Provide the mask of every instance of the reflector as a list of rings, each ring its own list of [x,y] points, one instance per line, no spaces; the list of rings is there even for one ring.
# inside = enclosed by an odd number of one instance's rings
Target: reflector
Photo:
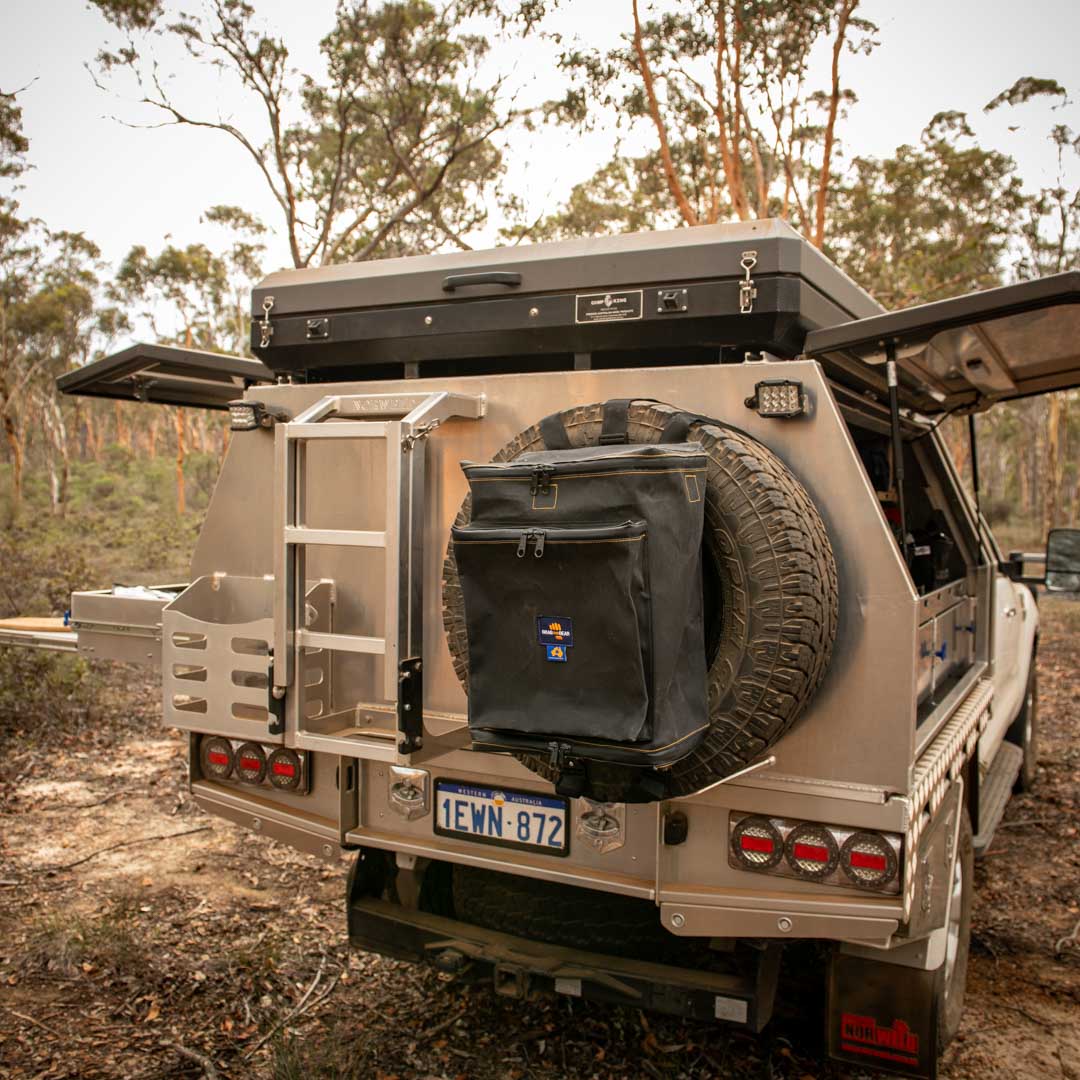
[[[202,738],[200,745],[200,757],[203,774],[209,778],[220,780],[225,779],[232,773],[234,766],[234,756],[232,747],[228,740],[219,737]]]
[[[847,877],[856,885],[863,888],[880,888],[893,880],[897,870],[897,860],[890,845],[879,834],[867,832],[855,832],[845,842],[841,851],[841,864]]]
[[[236,768],[238,777],[242,782],[253,785],[261,783],[266,774],[266,756],[261,746],[252,742],[248,742],[241,745],[236,754]]]
[[[782,859],[784,848],[782,837],[774,825],[766,818],[758,816],[742,818],[732,831],[730,840],[731,850],[737,865],[749,870],[769,870]]]
[[[839,857],[838,845],[830,832],[823,826],[811,823],[803,823],[796,826],[788,835],[786,845],[787,860],[789,865],[799,876],[814,879],[823,879],[835,872]]]
[[[294,750],[283,747],[279,747],[271,753],[267,764],[269,779],[272,786],[281,790],[295,790],[300,786],[302,777],[302,764],[299,756]]]

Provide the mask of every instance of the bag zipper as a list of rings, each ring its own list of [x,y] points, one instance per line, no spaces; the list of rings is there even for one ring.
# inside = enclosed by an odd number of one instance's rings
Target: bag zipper
[[[550,494],[551,478],[555,471],[554,465],[541,464],[533,467],[531,471],[532,477],[530,488],[530,494],[534,497],[539,494],[545,495]]]
[[[545,545],[545,531],[537,529],[528,529],[521,533],[517,550],[517,558],[524,558],[526,553],[529,540],[534,541],[534,558],[543,558]]]

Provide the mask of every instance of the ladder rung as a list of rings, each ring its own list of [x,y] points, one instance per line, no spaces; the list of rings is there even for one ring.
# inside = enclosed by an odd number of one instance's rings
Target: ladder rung
[[[314,529],[303,527],[290,526],[285,528],[285,542],[291,544],[302,544],[367,547],[382,548],[386,546],[386,533],[382,531],[365,531],[322,529]]]
[[[333,439],[356,438],[385,438],[391,425],[385,422],[373,421],[334,421],[322,423],[290,423],[284,426],[286,437],[292,439]]]
[[[301,647],[326,649],[330,650],[379,655],[385,654],[386,648],[385,639],[381,638],[352,635],[325,633],[302,630],[296,633],[296,644]]]

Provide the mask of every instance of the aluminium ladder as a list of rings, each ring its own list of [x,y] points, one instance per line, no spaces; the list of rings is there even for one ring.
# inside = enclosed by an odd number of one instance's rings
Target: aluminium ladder
[[[275,426],[275,466],[283,534],[275,552],[274,634],[272,698],[283,703],[293,686],[295,703],[291,711],[299,735],[304,680],[296,678],[303,649],[323,649],[382,656],[385,696],[397,710],[398,754],[407,755],[421,749],[423,734],[423,547],[426,438],[448,418],[482,419],[486,410],[486,397],[440,391],[377,395],[328,395],[290,421]],[[386,441],[385,527],[380,531],[308,528],[303,522],[304,492],[307,481],[305,443],[315,439],[381,439]],[[381,548],[385,551],[385,612],[383,637],[313,631],[299,621],[305,616],[306,547],[311,545]],[[357,753],[358,743],[345,737],[315,736],[321,744],[336,743],[339,753]]]

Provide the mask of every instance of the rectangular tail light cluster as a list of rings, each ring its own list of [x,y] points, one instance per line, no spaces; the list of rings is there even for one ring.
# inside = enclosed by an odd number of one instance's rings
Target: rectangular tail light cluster
[[[310,789],[310,764],[307,752],[281,746],[267,746],[251,741],[232,740],[219,736],[201,736],[199,740],[199,760],[202,773],[205,778],[218,781],[233,780],[252,787],[263,786],[294,794],[307,794]]]
[[[896,834],[758,815],[746,815],[733,812],[729,819],[728,863],[738,869],[837,886],[854,887],[882,894],[897,894],[900,890],[902,838]]]

